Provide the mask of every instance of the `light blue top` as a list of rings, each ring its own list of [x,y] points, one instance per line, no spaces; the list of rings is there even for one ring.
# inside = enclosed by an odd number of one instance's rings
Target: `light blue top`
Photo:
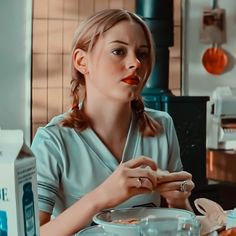
[[[88,128],[82,132],[78,132],[71,128],[58,126],[58,122],[66,115],[64,114],[52,119],[50,123],[45,126],[38,129],[33,141],[31,148],[36,157],[38,176],[38,184],[39,210],[51,213],[56,216],[103,182],[115,170],[119,164],[114,156],[103,143],[92,129]],[[160,122],[164,128],[164,133],[157,137],[143,137],[140,133],[138,129],[136,117],[134,115],[130,126],[129,131],[122,157],[122,162],[137,158],[141,155],[147,156],[153,159],[161,169],[169,170],[170,172],[182,170],[182,164],[180,158],[178,141],[172,120],[168,113],[149,109],[145,111],[152,117]],[[150,194],[144,194],[130,198],[129,200],[117,207],[129,207],[152,203],[159,207],[160,201],[159,193],[155,192]],[[110,135],[115,135],[116,126],[114,132]]]

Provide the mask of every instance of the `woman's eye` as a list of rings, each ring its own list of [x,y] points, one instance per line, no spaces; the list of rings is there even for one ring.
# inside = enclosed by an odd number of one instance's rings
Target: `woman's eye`
[[[148,57],[149,53],[145,51],[146,52],[137,52],[137,57],[139,60],[146,59]]]
[[[111,51],[113,52],[112,53],[115,55],[124,55],[125,54],[125,50],[123,49],[115,49]]]

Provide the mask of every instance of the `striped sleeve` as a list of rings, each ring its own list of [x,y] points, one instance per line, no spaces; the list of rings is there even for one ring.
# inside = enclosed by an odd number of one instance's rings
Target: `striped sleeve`
[[[45,128],[39,128],[33,140],[31,148],[36,158],[37,173],[38,189],[38,201],[39,210],[47,212],[52,214],[53,209],[59,192],[60,178],[60,164],[59,166],[61,156],[57,142],[55,141],[55,137]]]

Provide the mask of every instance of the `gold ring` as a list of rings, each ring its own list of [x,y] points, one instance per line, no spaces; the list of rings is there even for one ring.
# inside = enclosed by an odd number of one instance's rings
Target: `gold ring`
[[[140,177],[138,177],[137,180],[138,184],[137,188],[140,188],[142,185],[143,179]]]
[[[187,190],[187,181],[183,181],[180,185],[179,191],[182,192],[186,192]]]

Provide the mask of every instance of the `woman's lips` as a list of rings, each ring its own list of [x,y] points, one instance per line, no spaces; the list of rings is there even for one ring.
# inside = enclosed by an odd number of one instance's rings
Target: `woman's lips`
[[[139,83],[139,78],[136,76],[130,76],[128,77],[127,77],[123,79],[122,78],[122,82],[123,82],[130,85],[138,85]]]

